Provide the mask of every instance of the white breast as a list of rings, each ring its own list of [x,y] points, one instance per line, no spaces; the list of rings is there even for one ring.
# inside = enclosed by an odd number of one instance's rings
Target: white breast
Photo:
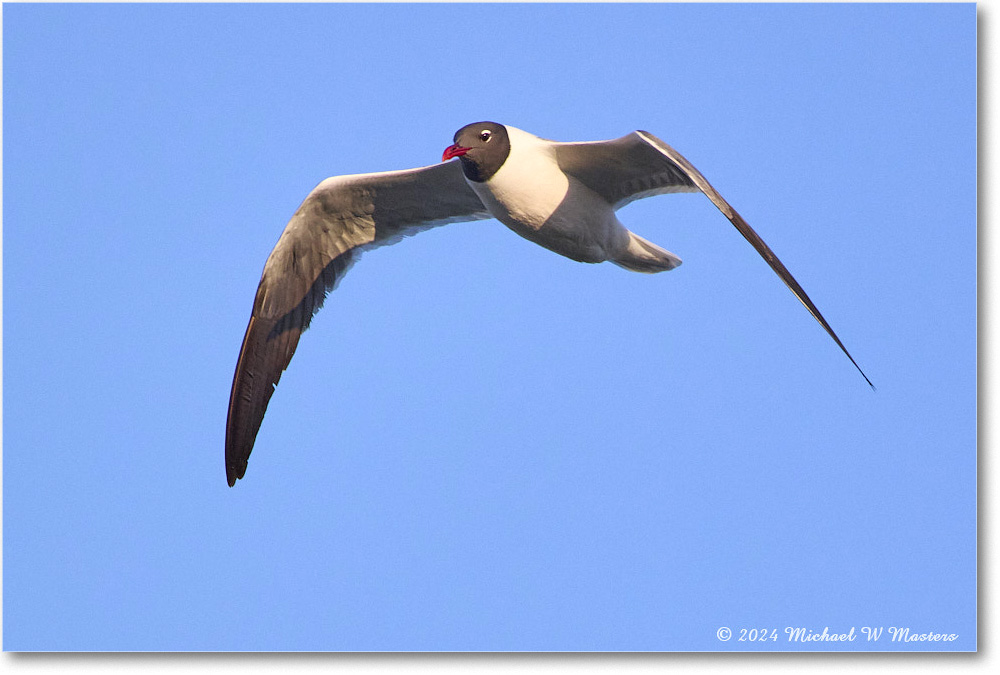
[[[499,170],[485,183],[468,182],[497,219],[520,233],[522,229],[539,230],[563,201],[569,189],[569,178],[559,169],[551,143],[515,128],[507,126],[511,149],[510,155]]]
[[[599,262],[612,258],[628,238],[627,231],[618,221],[610,204],[577,180],[565,174],[559,167],[552,143],[516,128],[507,126],[511,149],[510,155],[498,171],[485,183],[468,182],[484,204],[497,219],[519,235],[566,257],[585,262]]]

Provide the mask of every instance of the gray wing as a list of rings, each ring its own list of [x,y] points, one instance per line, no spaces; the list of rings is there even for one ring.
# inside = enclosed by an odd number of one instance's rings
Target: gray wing
[[[619,139],[595,142],[571,143],[554,143],[558,164],[565,173],[572,175],[599,194],[617,209],[637,199],[667,193],[696,192],[700,189],[684,169],[639,134],[645,132],[635,132]]]
[[[672,147],[648,132],[638,131],[618,139],[588,143],[555,143],[556,157],[562,170],[576,177],[588,187],[602,196],[617,209],[636,199],[672,192],[703,192],[722,212],[762,257],[820,324],[871,386],[873,385],[801,286],[763,240],[691,163]]]
[[[296,348],[301,333],[307,329],[313,315],[320,309],[327,293],[332,290],[362,251],[399,241],[402,237],[447,223],[492,217],[464,180],[460,162],[449,162],[412,170],[334,177],[321,182],[307,197],[290,220],[266,262],[235,371],[228,413],[225,452],[227,479],[230,486],[244,476],[249,456],[271,395]]]

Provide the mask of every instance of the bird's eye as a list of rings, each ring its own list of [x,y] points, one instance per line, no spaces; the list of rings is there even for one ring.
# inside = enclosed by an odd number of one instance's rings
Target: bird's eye
[[[490,140],[492,135],[490,131],[485,129],[480,132],[479,136],[481,141],[486,142]]]

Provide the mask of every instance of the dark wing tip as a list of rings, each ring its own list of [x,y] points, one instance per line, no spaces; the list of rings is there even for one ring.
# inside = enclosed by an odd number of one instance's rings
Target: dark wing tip
[[[874,391],[875,386],[854,359],[840,339],[801,286],[765,242],[689,161],[673,148],[648,132],[638,130],[638,134],[655,147],[683,171],[692,181],[715,205],[727,217],[740,233],[752,246],[820,324],[855,367]]]
[[[854,359],[829,325],[820,315],[816,317],[843,352],[862,376],[873,392],[878,390],[857,362]],[[814,316],[818,314],[818,309],[814,315]]]
[[[231,463],[227,462],[226,468],[227,474],[227,480],[229,487],[233,487],[238,479],[242,479],[245,474],[247,464],[245,461],[241,463]]]
[[[227,481],[231,488],[238,479],[242,479],[269,401],[276,385],[294,353],[302,327],[287,325],[283,331],[275,332],[277,322],[252,316],[248,325],[234,376],[227,420],[225,457]]]
[[[852,361],[868,384],[872,391],[877,391],[876,387],[856,362],[854,362],[852,357]]]
[[[755,249],[822,327],[862,376],[870,387],[875,391],[875,386],[852,356],[844,344],[803,288],[770,248],[739,214],[719,196],[718,199],[729,208],[731,214],[726,214],[737,229]],[[714,201],[713,194],[705,193]],[[713,188],[712,193],[719,195]]]

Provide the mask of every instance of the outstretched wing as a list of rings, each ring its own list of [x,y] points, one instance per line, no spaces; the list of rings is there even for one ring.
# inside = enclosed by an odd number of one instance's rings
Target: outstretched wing
[[[326,296],[364,250],[394,243],[403,237],[447,223],[492,217],[464,179],[459,161],[410,170],[334,177],[321,182],[307,197],[291,219],[266,262],[235,371],[228,413],[225,451],[227,479],[230,486],[245,473],[247,462],[271,395],[296,348],[301,333],[307,329],[313,315],[320,309]]]
[[[672,147],[648,132],[638,131],[618,139],[588,143],[554,143],[557,160],[562,170],[574,176],[617,208],[637,199],[672,192],[703,192],[722,212],[776,273],[820,324],[855,366],[873,389],[873,385],[804,290],[764,241],[691,163]]]

